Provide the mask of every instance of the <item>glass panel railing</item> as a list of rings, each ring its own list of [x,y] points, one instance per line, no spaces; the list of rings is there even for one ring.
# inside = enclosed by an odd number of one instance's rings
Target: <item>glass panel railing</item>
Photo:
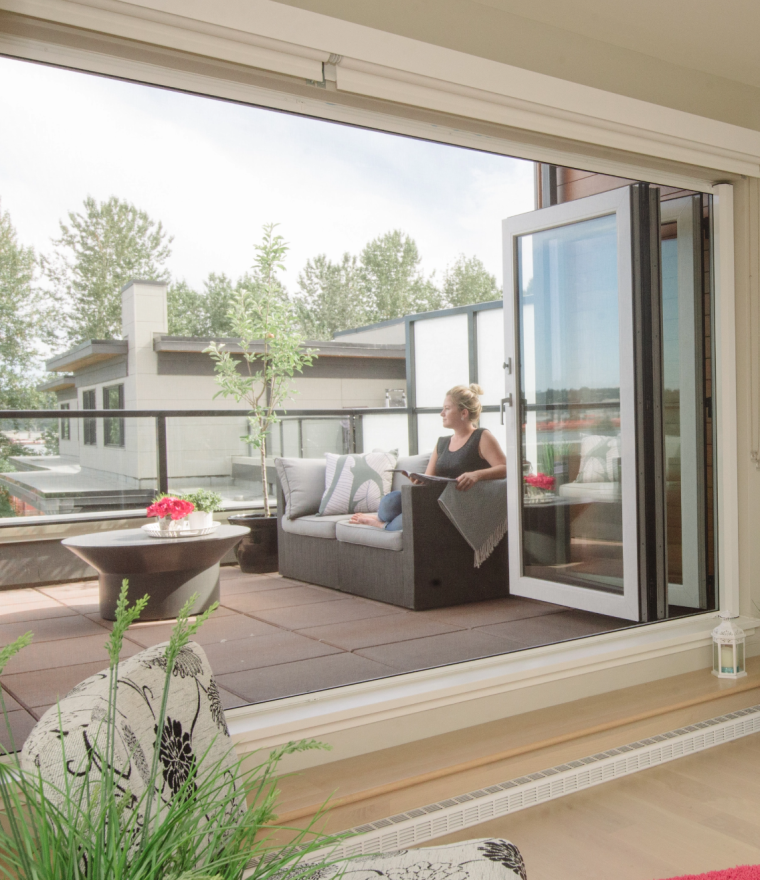
[[[166,422],[168,490],[174,494],[183,494],[203,488],[211,490],[222,496],[223,509],[240,509],[258,505],[262,498],[261,469],[259,452],[242,439],[248,434],[248,422],[244,414],[237,416],[224,416],[204,415],[174,417],[168,414]]]
[[[93,419],[95,430],[85,436],[80,423],[88,420],[71,419],[68,429],[61,438],[59,422],[52,422],[42,431],[43,444],[38,450],[31,444],[14,444],[2,459],[3,470],[0,474],[0,520],[21,517],[53,517],[107,513],[144,508],[157,492],[156,437],[154,418],[125,418],[117,420],[121,423],[121,445],[108,445],[103,432],[104,422],[115,420]]]
[[[179,494],[205,487],[221,494],[225,510],[254,509],[262,503],[261,465],[258,450],[243,439],[249,431],[245,412],[183,411],[144,411],[137,417],[125,410],[66,411],[66,418],[26,420],[24,437],[10,430],[8,420],[2,433],[7,441],[0,452],[0,526],[11,524],[21,516],[39,517],[41,523],[102,513],[105,518],[119,514],[141,515],[160,489]],[[408,411],[399,407],[380,410],[312,411],[284,415],[269,433],[267,445],[267,477],[272,495],[275,488],[274,460],[277,456],[319,458],[328,453],[343,454],[377,449],[398,450],[399,455],[408,455]],[[439,416],[432,417],[438,431]]]
[[[369,413],[361,416],[361,450],[367,452],[375,449],[390,450],[397,450],[400,456],[405,456],[409,454],[408,423],[408,417],[405,412],[399,413],[389,409],[388,413]]]

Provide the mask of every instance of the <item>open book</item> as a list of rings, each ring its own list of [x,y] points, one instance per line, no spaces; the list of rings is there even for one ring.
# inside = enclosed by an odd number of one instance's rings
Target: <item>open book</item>
[[[410,473],[402,469],[392,469],[390,473],[399,473],[411,480],[417,480],[423,483],[444,482],[457,482],[457,479],[448,477],[424,474],[415,472]]]

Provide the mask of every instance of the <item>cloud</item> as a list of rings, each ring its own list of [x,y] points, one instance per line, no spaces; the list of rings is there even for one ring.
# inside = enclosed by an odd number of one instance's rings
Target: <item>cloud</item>
[[[356,128],[8,59],[0,59],[0,111],[5,133],[0,151],[0,198],[18,230],[21,241],[45,252],[69,210],[78,210],[87,194],[101,200],[117,194],[144,209],[174,236],[170,271],[198,288],[211,270],[237,276],[251,266],[252,246],[265,222],[275,221],[291,246],[286,282],[292,288],[306,260],[322,252],[335,259],[345,251],[358,253],[369,240],[393,228],[402,228],[418,242],[425,270],[439,274],[461,253],[478,255],[494,275],[501,277],[501,219],[533,209],[533,165],[525,161]]]

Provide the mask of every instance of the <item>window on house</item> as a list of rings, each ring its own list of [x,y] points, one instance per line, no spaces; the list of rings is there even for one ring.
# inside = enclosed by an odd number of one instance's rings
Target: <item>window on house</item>
[[[62,418],[60,421],[60,440],[70,440],[70,419],[66,419]],[[59,408],[66,411],[70,409],[70,403],[62,403]]]
[[[97,419],[83,419],[83,444],[93,446],[97,445]],[[82,398],[82,408],[86,410],[96,410],[96,398],[95,389],[83,391]]]
[[[104,420],[104,445],[112,447],[124,447],[124,420],[119,418],[109,418]],[[103,410],[119,410],[123,409],[123,384],[108,386],[103,388]]]

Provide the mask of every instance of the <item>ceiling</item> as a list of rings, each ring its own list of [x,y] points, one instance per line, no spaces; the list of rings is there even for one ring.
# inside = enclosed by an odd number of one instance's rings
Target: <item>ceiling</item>
[[[723,0],[716,2],[700,0],[637,0],[630,2],[615,0],[500,0],[474,0],[475,4],[527,19],[683,66],[760,88],[760,4],[755,0]]]
[[[493,60],[760,131],[760,2],[754,0],[579,0],[277,0],[282,3]]]

